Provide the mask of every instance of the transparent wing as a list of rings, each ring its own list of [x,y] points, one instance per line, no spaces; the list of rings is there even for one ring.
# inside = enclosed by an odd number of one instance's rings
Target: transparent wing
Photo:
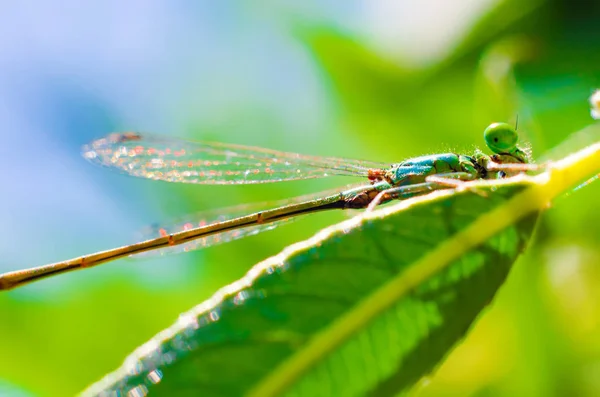
[[[117,169],[132,176],[172,182],[207,184],[249,184],[324,177],[332,175],[359,176],[367,177],[370,170],[388,168],[386,164],[343,159],[339,158],[310,156],[247,146],[218,143],[188,141],[180,139],[128,132],[129,133],[115,133],[82,147],[82,155],[91,162]]]
[[[198,227],[206,226],[265,210],[281,207],[292,204],[319,199],[345,190],[362,186],[369,187],[369,185],[355,184],[322,192],[278,201],[253,203],[202,211],[177,219],[151,225],[139,232],[137,241],[143,241],[159,237],[164,237],[170,234]],[[160,256],[192,251],[250,236],[273,229],[283,224],[297,220],[297,216],[265,224],[251,226],[212,235],[194,240],[184,244],[146,252],[131,256],[137,258],[161,255]],[[355,215],[356,211],[350,210],[350,214]]]
[[[207,226],[266,209],[265,203],[258,203],[256,204],[244,205],[216,210],[204,211],[182,218],[159,224],[154,224],[142,230],[139,234],[139,241],[143,241],[160,237],[164,237],[177,232],[188,230],[198,227]],[[212,235],[194,240],[180,245],[145,252],[131,256],[134,258],[144,258],[152,256],[159,256],[168,255],[192,251],[228,242],[245,237],[255,235],[264,231],[271,230],[280,225],[294,220],[296,218],[288,218],[271,223],[246,227]]]

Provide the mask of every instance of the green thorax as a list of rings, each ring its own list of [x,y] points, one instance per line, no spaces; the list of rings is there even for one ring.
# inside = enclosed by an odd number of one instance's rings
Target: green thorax
[[[427,177],[433,175],[441,175],[441,176],[458,172],[465,172],[471,174],[476,178],[481,176],[474,158],[453,153],[446,153],[413,158],[391,166],[385,175],[385,179],[393,186],[402,186],[425,182]]]

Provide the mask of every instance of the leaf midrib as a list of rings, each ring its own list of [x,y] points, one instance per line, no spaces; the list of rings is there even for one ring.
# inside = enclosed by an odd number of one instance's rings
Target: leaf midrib
[[[556,163],[547,171],[535,177],[516,178],[532,185],[490,211],[479,216],[468,226],[444,241],[424,256],[407,267],[407,269],[376,290],[309,340],[305,346],[287,359],[247,393],[247,397],[257,397],[278,396],[287,390],[309,369],[333,351],[413,289],[443,269],[468,251],[484,242],[489,238],[534,211],[544,209],[549,202],[562,192],[600,170],[600,142]],[[360,222],[381,217],[413,205],[425,205],[429,202],[453,195],[456,191],[441,191],[426,196],[408,200],[392,206],[359,216]],[[490,182],[475,182],[464,185],[467,188],[490,186]],[[497,181],[495,185],[500,185],[514,183],[515,178],[511,180]]]

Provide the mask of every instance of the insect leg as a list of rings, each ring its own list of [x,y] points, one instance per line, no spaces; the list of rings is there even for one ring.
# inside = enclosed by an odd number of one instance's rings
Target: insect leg
[[[448,187],[453,187],[455,188],[460,186],[466,181],[472,181],[478,177],[474,174],[466,172],[453,172],[451,173],[445,173],[427,176],[426,178],[426,182],[431,182],[436,183],[440,185],[444,185]]]
[[[381,191],[377,195],[369,204],[366,210],[369,211],[373,210],[376,206],[380,204],[384,201],[388,201],[394,199],[406,199],[414,196],[421,195],[434,190],[438,189],[440,185],[434,182],[424,182],[424,183],[395,187]]]
[[[394,199],[405,199],[427,193],[436,190],[448,188],[456,188],[462,185],[464,182],[476,179],[476,175],[466,172],[453,172],[427,176],[426,182],[415,184],[395,187],[381,191],[377,195],[368,205],[367,211],[371,211],[382,202]]]
[[[487,166],[488,171],[503,171],[516,172],[537,171],[544,170],[548,168],[548,164],[538,164],[524,163],[526,164],[518,163],[501,163],[490,161]]]
[[[426,179],[427,182],[431,182],[443,185],[449,188],[458,188],[462,186],[467,182],[477,179],[477,175],[469,173],[463,172],[458,172],[454,173],[440,174],[429,176]],[[483,197],[487,197],[485,193],[475,188],[469,188],[470,191],[479,195]]]

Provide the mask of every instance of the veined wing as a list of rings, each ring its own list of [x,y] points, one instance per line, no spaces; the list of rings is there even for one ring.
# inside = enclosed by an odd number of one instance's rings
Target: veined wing
[[[133,176],[171,182],[207,184],[249,184],[324,177],[334,175],[367,177],[370,171],[389,167],[385,164],[330,157],[317,157],[248,146],[209,142],[197,142],[132,132],[111,134],[104,138],[96,140],[82,148],[83,157],[94,163],[113,168]]]
[[[312,194],[277,201],[252,203],[223,208],[212,209],[203,211],[176,219],[151,225],[141,230],[138,236],[138,241],[143,241],[160,237],[164,237],[174,233],[189,230],[194,228],[207,226],[265,210],[283,207],[287,205],[316,200],[345,190],[362,186],[369,188],[369,184],[354,184],[348,186]],[[264,224],[259,224],[223,232],[196,239],[186,243],[153,251],[149,251],[134,255],[133,258],[141,258],[160,255],[168,255],[192,251],[232,241],[273,229],[285,223],[291,222],[299,218],[295,216]]]
[[[139,237],[139,241],[143,241],[160,237],[164,237],[174,233],[194,229],[192,228],[207,226],[233,219],[237,217],[254,213],[270,208],[264,203],[256,203],[225,208],[221,208],[214,210],[202,211],[185,217],[151,225],[140,231]],[[249,236],[255,235],[264,231],[271,230],[282,224],[295,220],[297,218],[287,218],[275,222],[255,225],[223,232],[196,239],[186,243],[179,245],[146,252],[132,256],[135,258],[143,258],[153,256],[169,255],[197,250],[243,238]]]

